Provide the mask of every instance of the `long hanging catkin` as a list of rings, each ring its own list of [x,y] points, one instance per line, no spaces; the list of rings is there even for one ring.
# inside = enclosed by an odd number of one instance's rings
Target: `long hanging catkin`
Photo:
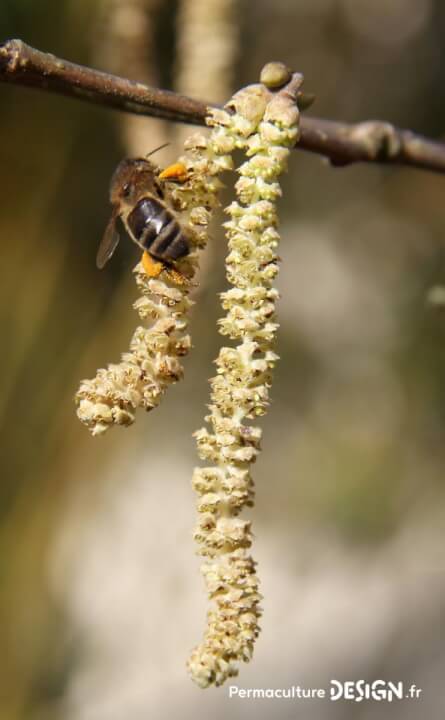
[[[261,429],[249,422],[267,411],[273,366],[278,358],[273,349],[276,331],[275,304],[279,293],[272,285],[278,270],[276,250],[279,238],[275,203],[281,193],[278,178],[285,168],[290,149],[298,138],[299,113],[296,104],[296,96],[303,79],[300,75],[292,74],[280,63],[272,63],[264,67],[261,77],[262,84],[248,87],[237,93],[224,110],[213,112],[213,123],[250,158],[237,170],[241,176],[236,184],[237,200],[226,209],[231,219],[226,223],[229,251],[226,261],[228,279],[233,287],[221,295],[226,315],[219,323],[220,332],[236,342],[235,347],[222,347],[216,361],[217,375],[211,381],[210,414],[206,417],[211,429],[201,429],[196,434],[199,457],[212,465],[194,469],[193,486],[198,496],[198,522],[195,534],[199,554],[205,558],[202,571],[212,605],[209,611],[203,641],[192,653],[187,665],[192,677],[199,686],[219,685],[238,672],[237,662],[251,660],[254,642],[259,632],[260,598],[254,560],[249,553],[252,540],[250,522],[239,517],[242,508],[253,505],[253,484],[249,469],[260,449]]]
[[[76,396],[78,417],[94,435],[101,434],[114,425],[128,426],[134,422],[137,408],[150,410],[158,405],[167,387],[183,377],[181,359],[189,350],[192,341],[187,333],[188,312],[193,302],[188,298],[191,284],[176,284],[170,274],[164,273],[156,279],[147,276],[140,262],[134,270],[141,297],[133,304],[144,324],[136,328],[130,343],[130,349],[122,357],[121,362],[99,370],[94,379],[82,381]],[[191,254],[177,263],[179,270],[192,280],[198,265],[198,249],[205,247],[208,237],[208,227],[213,211],[218,204],[218,194],[222,185],[217,176],[225,170],[232,168],[231,153],[233,146],[216,127],[208,138],[199,133],[190,137],[185,146],[186,154],[181,159],[187,179],[182,183],[169,187],[170,200],[188,236],[192,250]]]

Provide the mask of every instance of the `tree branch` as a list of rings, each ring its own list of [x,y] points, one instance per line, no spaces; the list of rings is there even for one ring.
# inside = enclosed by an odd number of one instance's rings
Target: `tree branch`
[[[150,87],[143,84],[78,65],[39,51],[18,40],[10,40],[0,45],[0,82],[26,86],[72,97],[127,112],[157,117],[176,122],[204,125],[209,104],[168,91]],[[407,130],[399,129],[387,122],[369,121],[357,124],[349,124],[311,117],[303,117],[301,121],[301,138],[297,147],[324,156],[336,167],[358,162],[382,163],[415,167],[445,174],[445,144],[433,141]],[[301,93],[300,99],[303,106],[309,98]]]

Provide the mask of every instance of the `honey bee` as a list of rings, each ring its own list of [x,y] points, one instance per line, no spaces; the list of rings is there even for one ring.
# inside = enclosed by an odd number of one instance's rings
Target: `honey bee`
[[[183,182],[186,172],[185,168],[180,162],[170,166],[160,173],[157,167],[146,158],[127,158],[120,162],[111,179],[110,188],[111,216],[98,249],[96,260],[97,267],[101,269],[113,255],[123,230],[144,252],[142,259],[144,269],[150,277],[156,277],[164,270],[170,273],[176,282],[187,281],[180,273],[174,270],[174,262],[190,253],[190,243],[173,211],[169,206],[165,191],[165,179]]]

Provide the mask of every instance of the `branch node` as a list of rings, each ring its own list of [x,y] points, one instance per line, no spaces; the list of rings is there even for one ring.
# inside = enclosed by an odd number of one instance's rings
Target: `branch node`
[[[398,157],[402,148],[401,138],[393,125],[389,123],[378,121],[366,121],[353,126],[350,132],[350,139],[362,145],[368,158],[384,162]]]
[[[19,40],[10,40],[0,45],[0,69],[8,73],[12,73],[16,72],[18,67],[22,64],[22,57],[23,43]]]

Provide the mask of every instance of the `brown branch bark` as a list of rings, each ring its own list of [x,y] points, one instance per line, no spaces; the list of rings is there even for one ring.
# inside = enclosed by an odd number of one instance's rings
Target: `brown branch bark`
[[[168,91],[150,87],[140,83],[72,63],[35,49],[18,40],[10,40],[0,45],[0,82],[26,86],[72,97],[127,112],[157,117],[176,122],[204,125],[206,113],[210,104]],[[382,121],[369,121],[357,124],[349,124],[311,117],[303,117],[301,121],[301,138],[298,144],[299,148],[325,156],[337,167],[359,162],[382,163],[415,167],[445,174],[445,144],[434,141]],[[301,94],[302,105],[308,97]]]

